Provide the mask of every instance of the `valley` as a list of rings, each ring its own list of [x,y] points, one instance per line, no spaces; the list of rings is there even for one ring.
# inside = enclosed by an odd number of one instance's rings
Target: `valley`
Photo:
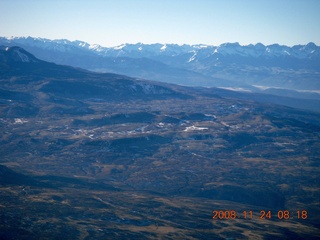
[[[40,61],[18,47],[2,51],[2,68],[0,80],[0,145],[0,238],[7,239],[219,239],[319,239],[319,197],[320,115],[315,112],[296,109],[269,103],[262,103],[228,90],[194,88],[136,79],[122,75],[96,73]],[[212,219],[212,210],[237,211],[239,219]],[[275,214],[280,210],[287,210],[292,213],[289,219],[279,219]],[[21,62],[16,60],[16,51],[35,61]],[[273,212],[272,218],[260,218],[262,210]],[[253,218],[243,219],[242,211],[253,211]],[[296,213],[304,210],[308,213],[306,219],[298,218]]]

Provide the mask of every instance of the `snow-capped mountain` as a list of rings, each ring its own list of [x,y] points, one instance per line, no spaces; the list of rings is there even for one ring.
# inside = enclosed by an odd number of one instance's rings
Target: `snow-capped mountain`
[[[261,43],[243,46],[238,43],[226,43],[216,46],[200,44],[196,45],[157,44],[124,44],[114,47],[106,47],[96,44],[91,44],[81,41],[70,41],[65,39],[55,40],[27,37],[14,37],[10,38],[0,37],[0,45],[7,46],[19,46],[34,54],[37,58],[61,64],[84,68],[93,71],[118,73],[146,79],[175,83],[184,85],[205,86],[216,86],[232,88],[242,88],[252,90],[272,88],[282,88],[294,90],[316,90],[320,90],[320,47],[311,42],[305,45],[286,46],[275,44],[265,46]]]
[[[3,62],[5,63],[14,61],[15,62],[39,62],[39,60],[37,59],[31,54],[20,47],[8,47],[0,46],[0,50],[1,50],[7,53],[8,54],[0,54],[3,56],[2,61]]]
[[[170,56],[175,56],[185,54],[190,54],[192,53],[201,56],[208,56],[222,55],[226,56],[231,55],[237,55],[249,57],[269,57],[292,56],[298,58],[311,58],[319,54],[320,47],[319,49],[313,42],[303,46],[298,45],[293,47],[283,46],[276,44],[265,46],[260,43],[253,45],[242,46],[237,43],[226,43],[219,46],[199,45],[184,45],[180,46],[175,44],[155,44],[145,45],[140,43],[138,44],[126,44],[119,47],[110,48],[106,48],[104,52],[100,52],[107,56],[118,55],[121,53],[124,56],[130,57],[134,56],[145,57],[145,55],[152,56],[157,56],[161,55]]]
[[[200,53],[206,53],[206,57],[220,55],[228,56],[229,55],[236,55],[250,57],[278,57],[291,56],[298,59],[320,57],[320,47],[311,42],[306,45],[297,45],[290,47],[284,45],[274,44],[265,46],[261,43],[246,45],[241,45],[238,43],[226,43],[216,46],[200,44],[194,45],[162,44],[158,43],[154,44],[145,44],[141,43],[133,44],[124,44],[113,47],[104,47],[97,44],[91,44],[78,40],[74,41],[70,41],[66,39],[52,40],[42,38],[22,37],[12,37],[10,38],[0,37],[0,45],[22,45],[30,47],[36,47],[49,50],[53,50],[63,52],[71,52],[75,50],[89,51],[105,57],[138,57],[175,56],[187,54],[195,54],[198,56],[203,56],[205,55]],[[195,61],[198,58],[194,58]]]

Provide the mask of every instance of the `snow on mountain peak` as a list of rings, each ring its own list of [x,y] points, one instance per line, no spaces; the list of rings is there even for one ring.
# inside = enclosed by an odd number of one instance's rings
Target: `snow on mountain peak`
[[[164,44],[160,49],[161,51],[165,51],[167,47],[167,44]]]
[[[7,47],[3,48],[0,50],[4,49],[6,52],[7,57],[8,55],[8,60],[14,62],[21,62],[25,63],[34,62],[38,62],[40,61],[31,54],[20,47],[15,46],[13,47]]]
[[[195,47],[201,49],[205,49],[209,47],[208,45],[198,44],[200,45],[195,45]]]
[[[189,58],[188,62],[191,62],[195,60],[197,55],[197,51],[193,51],[194,54],[190,57],[192,58]]]
[[[75,45],[80,47],[87,48],[91,45],[83,41],[79,41],[77,40],[73,42]]]
[[[0,37],[0,44],[7,46],[20,46],[27,49],[35,48],[61,52],[74,52],[81,51],[87,55],[89,51],[92,54],[96,54],[107,57],[115,57],[122,56],[135,58],[148,57],[146,58],[156,59],[160,56],[172,57],[173,56],[184,56],[186,62],[192,62],[203,58],[207,58],[213,55],[215,60],[219,55],[230,56],[253,57],[257,58],[260,57],[274,58],[272,57],[286,57],[303,59],[304,58],[317,58],[320,53],[320,47],[311,42],[305,45],[296,45],[292,47],[284,46],[277,44],[268,45],[266,46],[261,43],[245,45],[240,45],[238,42],[234,43],[225,43],[218,46],[199,44],[194,45],[163,44],[158,43],[152,44],[144,44],[140,43],[134,44],[123,44],[113,47],[104,47],[98,44],[89,44],[83,41],[70,41],[66,39],[48,40],[50,39],[27,37],[10,37],[8,38]]]
[[[104,51],[103,50],[104,48],[98,44],[91,44],[93,45],[89,45],[88,47],[90,50],[94,50],[98,52]]]

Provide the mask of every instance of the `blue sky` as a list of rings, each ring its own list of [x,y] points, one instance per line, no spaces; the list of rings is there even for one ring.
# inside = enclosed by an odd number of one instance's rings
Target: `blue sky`
[[[78,0],[0,0],[0,36],[29,36],[56,39],[82,40],[92,44],[96,43],[105,46],[114,46],[126,43],[154,43],[201,44],[217,45],[227,42],[238,42],[243,45],[260,42],[266,45],[276,43],[287,45],[305,44],[309,42],[313,42],[320,46],[320,0],[172,0],[90,0],[86,1]]]

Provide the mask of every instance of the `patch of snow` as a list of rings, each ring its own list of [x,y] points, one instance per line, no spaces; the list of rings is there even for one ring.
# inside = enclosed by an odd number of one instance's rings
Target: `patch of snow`
[[[93,44],[89,46],[89,49],[96,50],[100,50],[102,47],[98,44]]]
[[[320,94],[320,90],[296,90],[294,91],[300,92],[313,93],[315,93]]]
[[[186,130],[185,128],[184,132],[193,131],[198,131],[207,130],[208,128],[203,127],[189,126],[191,127],[186,127]]]
[[[212,114],[203,114],[207,117],[208,117],[216,119],[217,118],[216,115]]]
[[[229,127],[231,126],[226,123],[222,121],[221,122],[221,124],[224,126]]]
[[[15,118],[14,121],[15,121],[14,124],[21,124],[26,123],[29,121],[19,118]]]
[[[88,45],[88,43],[80,41],[78,42],[78,46],[83,47],[87,47]]]
[[[193,51],[194,53],[192,57],[187,61],[189,62],[194,61],[196,56],[197,56],[197,52],[195,51]]]
[[[159,123],[155,125],[158,127],[164,127],[166,125],[164,123],[160,122]]]
[[[167,49],[167,45],[166,44],[164,45],[160,48],[161,51],[165,51]]]
[[[219,88],[233,91],[242,92],[253,92],[250,90],[242,88],[228,87],[219,87]]]
[[[255,85],[251,85],[262,90],[273,89],[277,89],[288,90],[297,92],[308,93],[313,93],[320,94],[320,90],[306,90],[300,89],[302,90],[294,89],[280,87],[268,86]]]
[[[88,137],[91,139],[94,139],[94,134],[90,134]]]

